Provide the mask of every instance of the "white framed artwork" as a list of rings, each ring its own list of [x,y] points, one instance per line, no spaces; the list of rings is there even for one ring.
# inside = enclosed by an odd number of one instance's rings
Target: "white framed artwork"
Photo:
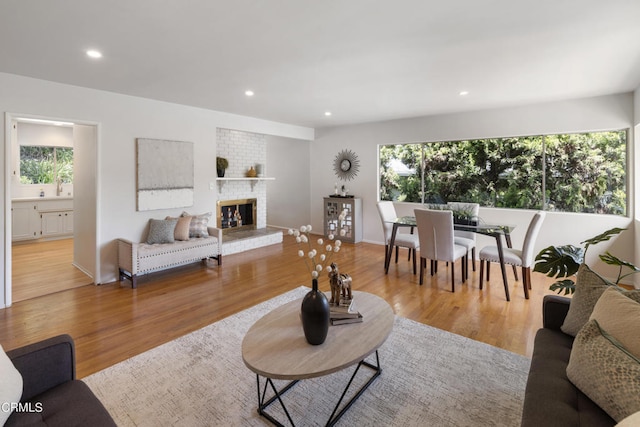
[[[194,192],[194,164],[193,143],[188,142],[153,139],[137,138],[137,211],[143,211],[193,206]]]

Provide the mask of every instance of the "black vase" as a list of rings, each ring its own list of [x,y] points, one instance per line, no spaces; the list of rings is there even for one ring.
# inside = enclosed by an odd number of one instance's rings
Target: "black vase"
[[[318,284],[317,279],[313,279],[312,284],[312,289],[303,299],[301,309],[301,316],[305,337],[309,344],[316,345],[322,344],[325,340],[328,332],[330,316],[330,308],[328,300],[324,294],[318,290]]]
[[[225,169],[217,168],[217,176],[220,177],[224,177],[225,173]]]

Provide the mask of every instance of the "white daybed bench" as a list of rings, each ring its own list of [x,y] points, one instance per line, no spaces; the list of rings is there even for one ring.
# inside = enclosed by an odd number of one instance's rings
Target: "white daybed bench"
[[[137,288],[137,276],[152,272],[171,268],[198,261],[205,261],[210,258],[216,259],[219,266],[222,261],[222,230],[214,227],[207,227],[209,237],[191,238],[187,240],[156,244],[138,243],[122,238],[118,238],[118,253],[119,281],[125,278],[130,280],[132,288]]]

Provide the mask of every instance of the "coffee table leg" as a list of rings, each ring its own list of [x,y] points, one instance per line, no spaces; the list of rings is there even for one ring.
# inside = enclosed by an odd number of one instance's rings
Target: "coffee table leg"
[[[340,398],[328,420],[326,426],[334,426],[337,422],[352,405],[382,372],[380,365],[378,351],[376,350],[375,354],[376,360],[375,365],[364,360],[360,361],[345,388]],[[277,400],[279,401],[291,425],[295,425],[281,397],[287,391],[296,384],[298,380],[293,381],[286,385],[282,390],[278,391],[271,379],[266,377],[264,385],[261,391],[260,376],[256,375],[257,380],[258,402],[258,413],[275,425],[281,427],[285,426],[265,411],[267,407]],[[362,365],[373,370],[374,374],[368,380],[337,414],[336,413],[359,370]],[[266,394],[269,385],[275,395],[265,402]]]
[[[376,366],[364,360],[360,361],[347,385],[344,390],[329,419],[326,425],[329,426],[333,426],[351,406],[363,393],[380,374],[382,370],[380,366],[378,352],[377,349],[375,353],[376,357]],[[374,371],[374,373],[370,379],[360,389],[353,398],[350,399],[342,410],[336,415],[335,415],[346,394],[361,366],[366,366]]]
[[[288,419],[292,426],[296,426],[295,425],[282,400],[281,396],[298,382],[297,380],[291,382],[280,391],[278,391],[270,378],[265,377],[265,381],[264,388],[261,393],[260,386],[260,376],[256,375],[257,380],[258,400],[258,413],[262,416],[266,418],[275,425],[281,427],[285,426],[279,422],[264,410],[277,399],[279,401]],[[266,394],[268,384],[274,392],[274,396],[267,401],[264,401]]]

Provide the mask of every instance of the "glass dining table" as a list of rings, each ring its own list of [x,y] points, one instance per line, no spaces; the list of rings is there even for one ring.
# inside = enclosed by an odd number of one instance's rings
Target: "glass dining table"
[[[495,238],[499,256],[501,270],[505,291],[507,301],[510,301],[506,271],[506,267],[504,261],[504,252],[502,240],[503,235],[508,248],[512,247],[510,233],[516,227],[511,225],[501,225],[480,223],[476,225],[454,223],[454,230],[473,232],[479,234],[489,236]],[[417,227],[415,216],[402,216],[388,222],[393,224],[391,237],[385,259],[385,274],[388,273],[390,262],[395,244],[395,239],[398,229],[402,227]],[[514,266],[514,273],[517,273]]]

